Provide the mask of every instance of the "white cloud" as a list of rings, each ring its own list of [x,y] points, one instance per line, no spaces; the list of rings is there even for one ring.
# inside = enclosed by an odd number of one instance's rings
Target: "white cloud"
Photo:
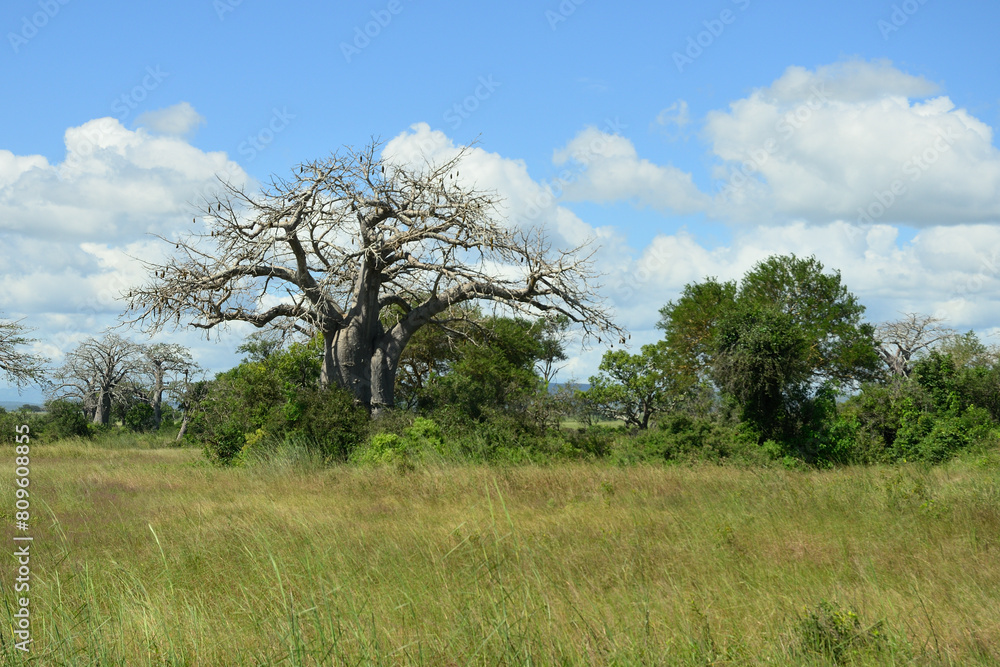
[[[124,305],[119,299],[122,292],[146,279],[138,259],[162,258],[162,243],[146,234],[151,231],[168,237],[191,225],[192,205],[218,188],[217,174],[243,186],[249,181],[246,172],[222,152],[202,152],[179,137],[154,135],[144,129],[128,130],[113,118],[99,118],[65,131],[66,158],[52,165],[42,156],[19,156],[0,150],[0,267],[0,310],[5,318],[26,317],[25,324],[36,328],[34,350],[59,362],[63,354],[88,336],[99,336],[106,327],[117,324]],[[157,338],[189,345],[206,361],[221,353],[193,332],[162,333]]]
[[[39,156],[16,157],[5,151],[0,153],[0,230],[41,238],[98,239],[108,241],[135,238],[154,230],[163,233],[188,218],[192,204],[217,186],[216,173],[238,184],[246,184],[248,177],[242,168],[221,152],[205,153],[179,138],[153,135],[142,129],[130,131],[113,118],[100,118],[67,130],[65,134],[66,156],[62,162],[51,165]]]
[[[703,210],[709,205],[709,198],[698,190],[692,181],[691,175],[673,166],[660,166],[639,157],[632,141],[619,135],[606,133],[595,127],[589,127],[579,133],[564,147],[554,152],[553,161],[557,166],[573,162],[581,172],[580,177],[566,187],[563,197],[566,201],[585,201],[606,202],[629,200],[639,206],[648,206],[664,212],[685,213]]]
[[[608,239],[612,234],[611,229],[597,229],[585,223],[571,211],[557,204],[557,194],[549,187],[532,179],[523,160],[504,157],[496,153],[491,153],[479,147],[473,147],[468,151],[459,168],[459,178],[464,185],[497,192],[501,199],[500,216],[512,225],[526,228],[540,226],[553,235],[557,246],[576,246],[591,238]],[[452,158],[462,149],[440,131],[431,130],[427,123],[417,123],[387,143],[382,154],[386,159],[419,167],[427,162],[436,164]]]
[[[155,132],[161,134],[184,137],[190,136],[196,128],[205,123],[205,118],[196,111],[190,103],[182,102],[163,109],[145,112],[138,116],[136,120],[137,125],[146,127]]]
[[[715,174],[725,186],[712,211],[716,217],[751,222],[804,220],[821,225],[837,218],[863,222],[898,222],[915,226],[980,222],[1000,219],[1000,153],[992,144],[992,129],[944,96],[914,101],[909,96],[923,97],[937,90],[931,82],[899,72],[886,62],[851,62],[809,70],[792,66],[774,83],[730,104],[727,111],[709,112],[704,131],[721,163]]]
[[[711,275],[723,280],[738,280],[757,263],[775,254],[815,255],[829,271],[840,270],[845,284],[868,308],[867,317],[874,322],[894,319],[901,311],[940,315],[959,330],[984,329],[995,324],[995,314],[1000,308],[1000,228],[993,225],[961,225],[927,228],[907,242],[899,241],[897,227],[881,224],[865,228],[841,221],[816,226],[801,221],[789,224],[757,227],[740,232],[728,246],[706,247],[685,231],[657,236],[642,252],[620,266],[605,266],[612,273],[606,281],[607,293],[618,306],[622,324],[634,331],[650,331],[658,318],[658,309],[679,296],[685,284],[701,281]]]
[[[851,60],[818,67],[813,72],[797,65],[787,68],[783,75],[764,91],[769,96],[780,102],[796,104],[811,95],[815,88],[823,88],[828,97],[845,102],[858,102],[882,99],[886,97],[926,97],[938,91],[939,86],[921,77],[913,76],[896,69],[889,60],[880,59],[872,61]]]

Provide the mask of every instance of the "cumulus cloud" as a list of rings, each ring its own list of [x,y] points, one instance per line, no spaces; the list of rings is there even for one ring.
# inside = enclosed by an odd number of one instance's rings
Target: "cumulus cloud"
[[[24,317],[35,330],[34,351],[59,362],[63,354],[88,336],[99,335],[105,327],[116,324],[123,307],[119,295],[146,277],[138,260],[163,259],[163,244],[147,234],[153,232],[168,237],[190,225],[192,205],[218,189],[217,175],[243,186],[250,180],[242,168],[221,152],[203,152],[177,136],[160,136],[141,128],[130,131],[113,118],[99,118],[65,131],[66,158],[51,165],[44,156],[18,156],[0,149],[0,267],[0,310],[6,318]],[[190,345],[200,359],[211,359],[213,352],[195,334],[165,334],[161,337]]]
[[[590,239],[611,240],[617,233],[611,228],[596,228],[584,222],[570,210],[558,204],[558,184],[539,183],[529,175],[526,163],[519,159],[505,157],[474,146],[467,151],[459,171],[459,179],[466,186],[495,191],[500,197],[500,214],[509,224],[525,228],[543,227],[554,236],[557,245],[574,247]],[[427,123],[417,123],[388,142],[384,148],[383,154],[386,159],[413,166],[441,163],[454,157],[462,148],[440,131],[432,130]]]
[[[196,128],[205,123],[205,118],[196,111],[190,103],[182,102],[163,109],[142,113],[136,120],[137,125],[146,127],[154,132],[161,134],[184,137],[190,136]]]
[[[203,152],[178,137],[153,135],[144,129],[129,130],[112,118],[100,118],[67,130],[65,134],[66,156],[62,162],[51,165],[41,156],[17,157],[6,151],[0,152],[0,230],[38,238],[64,238],[114,240],[134,238],[150,231],[163,232],[187,217],[192,204],[217,187],[216,174],[242,185],[248,181],[246,173],[223,152]]]
[[[944,96],[921,99],[937,90],[935,84],[899,71],[885,61],[872,63],[852,62],[810,70],[792,66],[773,84],[730,104],[728,110],[708,113],[704,132],[721,162],[714,176],[721,180],[721,191],[711,210],[717,217],[752,222],[775,222],[802,219],[819,225],[838,218],[867,224],[896,222],[920,227],[996,220],[1000,215],[1000,153],[992,144],[992,129]]]
[[[573,164],[582,174],[566,187],[563,197],[566,201],[583,201],[610,202],[622,200],[630,201],[639,206],[650,207],[664,212],[687,213],[703,210],[708,206],[709,198],[694,185],[690,174],[670,165],[662,166],[640,158],[632,142],[623,136],[607,133],[595,127],[588,127],[579,133],[564,147],[554,152],[553,161],[556,165]]]
[[[726,246],[704,246],[685,230],[656,236],[646,248],[618,266],[608,266],[607,293],[617,305],[623,323],[632,330],[652,335],[658,309],[680,294],[685,284],[702,281],[711,275],[722,280],[738,280],[757,263],[774,254],[814,255],[830,270],[840,270],[845,284],[868,308],[867,318],[875,322],[894,319],[903,311],[938,315],[960,329],[984,329],[993,325],[1000,302],[1000,228],[993,225],[959,225],[925,229],[907,242],[900,241],[898,227],[882,224],[865,227],[838,221],[819,226],[803,222],[759,227],[741,232]]]

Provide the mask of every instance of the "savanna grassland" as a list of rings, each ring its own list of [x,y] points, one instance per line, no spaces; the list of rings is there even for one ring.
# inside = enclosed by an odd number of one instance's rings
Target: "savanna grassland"
[[[996,665],[1000,658],[1000,466],[994,453],[933,468],[909,465],[809,471],[708,465],[616,467],[592,463],[512,466],[312,467],[295,464],[224,468],[208,466],[199,450],[168,447],[154,436],[115,442],[68,440],[32,447],[32,651],[26,655],[11,648],[13,558],[0,571],[4,598],[3,664],[135,666],[158,665],[799,665],[867,664]],[[5,544],[12,545],[13,476],[1,479]]]

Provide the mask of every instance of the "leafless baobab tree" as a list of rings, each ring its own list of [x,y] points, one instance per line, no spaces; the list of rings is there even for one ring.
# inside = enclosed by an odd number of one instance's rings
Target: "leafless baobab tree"
[[[909,377],[912,366],[913,357],[920,352],[927,350],[936,343],[953,338],[956,334],[952,328],[940,326],[943,319],[909,312],[900,320],[881,324],[876,327],[875,337],[878,343],[879,354],[888,366],[891,374],[897,377]]]
[[[54,372],[55,380],[48,392],[54,396],[79,399],[83,403],[85,410],[92,411],[92,421],[96,424],[108,424],[113,403],[121,393],[134,387],[134,380],[142,374],[143,364],[142,347],[133,342],[113,334],[109,334],[101,339],[89,338],[67,354],[64,365]]]
[[[144,367],[145,372],[150,382],[148,400],[154,411],[154,424],[157,429],[162,421],[162,400],[164,392],[170,388],[172,384],[181,382],[181,376],[185,377],[197,368],[191,357],[189,350],[181,345],[166,343],[157,343],[143,347]]]
[[[323,335],[324,349],[321,383],[342,385],[375,414],[394,403],[394,381],[400,355],[413,333],[430,322],[444,323],[459,315],[457,305],[472,301],[494,301],[522,311],[564,316],[592,335],[621,333],[597,299],[589,244],[555,253],[542,230],[521,230],[500,220],[497,195],[465,185],[457,176],[468,147],[447,162],[414,167],[390,161],[380,154],[381,144],[374,141],[358,152],[348,148],[325,159],[300,164],[289,179],[275,177],[258,195],[224,182],[224,193],[208,201],[201,211],[204,228],[175,240],[162,238],[176,250],[164,264],[147,264],[150,281],[126,292],[128,323],[139,323],[152,332],[190,318],[190,325],[208,330],[233,320]]]

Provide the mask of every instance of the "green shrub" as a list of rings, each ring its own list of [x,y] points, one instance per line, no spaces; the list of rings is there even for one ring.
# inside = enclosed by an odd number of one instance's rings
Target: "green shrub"
[[[123,417],[123,426],[130,431],[135,432],[145,432],[151,430],[155,427],[155,412],[153,407],[146,403],[137,403],[130,407]]]
[[[300,389],[281,407],[281,417],[273,426],[274,431],[288,437],[301,438],[307,447],[322,457],[325,462],[347,461],[352,451],[358,447],[364,439],[369,416],[364,408],[355,404],[353,396],[346,390],[336,386],[324,389],[309,387]]]
[[[56,439],[78,437],[91,437],[93,432],[80,403],[63,400],[53,400],[46,403],[47,414],[43,427],[44,434],[47,438]]]
[[[439,425],[431,419],[417,417],[411,426],[404,428],[403,435],[387,432],[379,432],[371,436],[365,445],[353,451],[350,460],[361,465],[377,465],[394,464],[405,467],[412,467],[417,463],[423,463],[429,458],[440,458],[445,452],[445,442]]]
[[[811,610],[807,609],[798,622],[798,636],[801,648],[804,652],[816,654],[832,659],[839,664],[852,654],[877,651],[886,645],[886,637],[882,629],[881,621],[869,626],[865,627],[855,612],[826,601],[821,601],[817,607]]]
[[[382,465],[395,463],[408,459],[407,442],[404,438],[392,433],[379,433],[372,436],[365,445],[354,450],[350,457],[350,462],[362,465]]]
[[[232,424],[220,424],[213,432],[211,438],[205,441],[204,447],[207,458],[212,461],[224,465],[232,465],[236,457],[240,454],[247,442],[246,436],[240,428]]]
[[[663,416],[656,429],[630,434],[619,434],[613,442],[610,453],[611,460],[619,466],[645,462],[689,463],[702,462],[733,462],[743,464],[765,464],[775,456],[758,444],[760,434],[751,427],[731,422],[717,415],[694,416],[684,413],[674,413]]]

